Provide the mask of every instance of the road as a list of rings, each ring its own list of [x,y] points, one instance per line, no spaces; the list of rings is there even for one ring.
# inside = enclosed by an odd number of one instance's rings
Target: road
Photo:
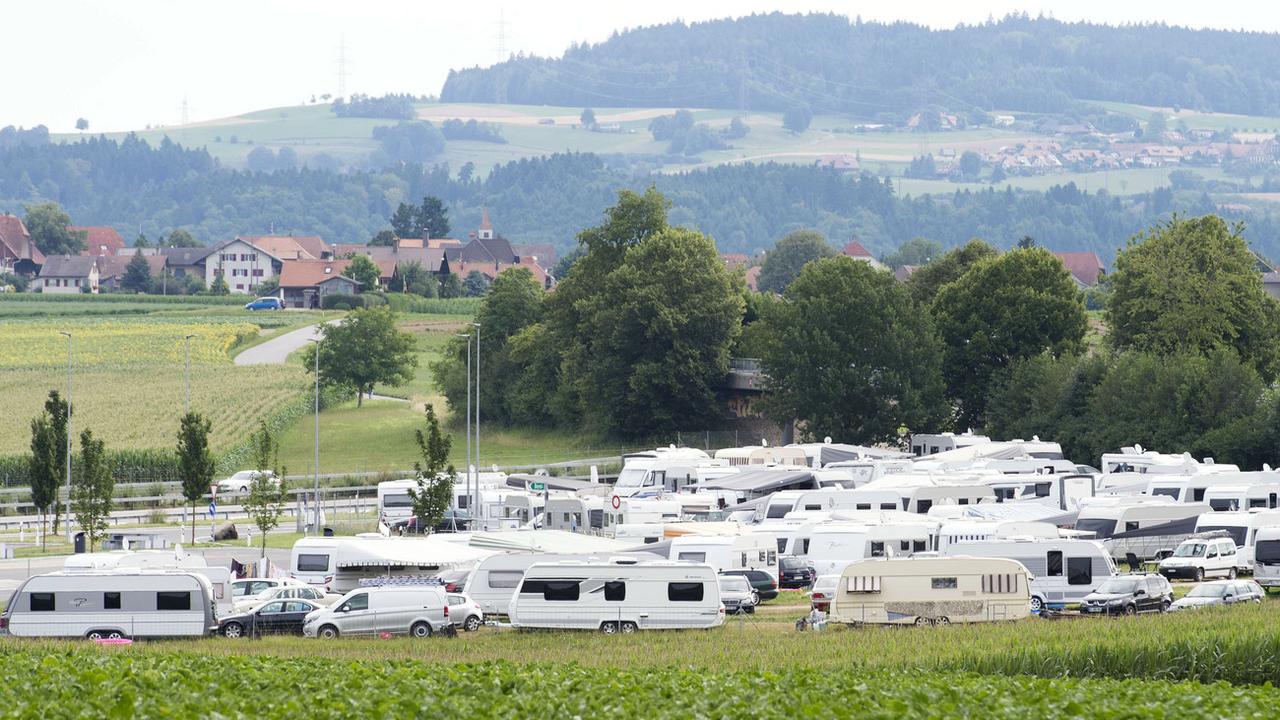
[[[311,340],[319,337],[318,324],[308,326],[286,333],[243,351],[234,358],[234,364],[241,365],[284,364],[290,354],[302,348]]]

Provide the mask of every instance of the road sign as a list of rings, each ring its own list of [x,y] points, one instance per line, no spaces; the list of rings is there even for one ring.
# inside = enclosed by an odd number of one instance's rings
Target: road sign
[[[621,501],[620,497],[616,495],[612,496],[611,504],[614,509],[619,509]]]
[[[529,485],[530,490],[535,491],[542,491],[546,490],[546,484],[543,482],[531,482]]]
[[[211,518],[216,517],[217,507],[216,502],[210,502],[208,508],[208,513]]]

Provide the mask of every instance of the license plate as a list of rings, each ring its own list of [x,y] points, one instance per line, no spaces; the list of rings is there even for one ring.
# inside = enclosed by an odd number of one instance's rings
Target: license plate
[[[1103,608],[1090,606],[1091,607],[1086,607],[1086,611],[1092,613],[1101,612]]]

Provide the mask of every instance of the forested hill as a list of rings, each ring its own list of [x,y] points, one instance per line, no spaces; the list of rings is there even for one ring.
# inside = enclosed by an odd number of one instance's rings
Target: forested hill
[[[1197,213],[1214,212],[1216,204],[1203,192],[1162,190],[1123,198],[1079,191],[1071,184],[1040,193],[997,190],[982,186],[948,195],[899,197],[888,180],[815,167],[778,164],[742,164],[673,175],[654,175],[616,168],[600,157],[587,154],[560,154],[501,165],[483,179],[461,179],[446,168],[408,165],[380,172],[280,171],[272,173],[231,171],[220,167],[204,150],[185,149],[168,142],[156,149],[133,137],[121,142],[93,137],[74,143],[25,145],[0,149],[0,212],[22,213],[22,205],[52,200],[63,205],[78,225],[110,224],[132,241],[140,228],[150,237],[182,227],[207,244],[242,234],[281,233],[318,234],[331,241],[363,242],[388,225],[388,218],[400,202],[435,194],[447,204],[456,237],[479,225],[481,208],[487,206],[497,228],[514,242],[555,244],[563,251],[573,247],[578,230],[598,223],[620,188],[642,189],[652,183],[672,200],[671,222],[711,233],[722,252],[755,252],[769,248],[790,229],[817,228],[838,246],[855,236],[876,254],[887,253],[909,238],[927,237],[952,247],[976,236],[1007,248],[1026,235],[1055,250],[1094,250],[1108,261],[1132,234],[1175,211]],[[1246,215],[1246,233],[1266,253],[1280,256],[1280,225],[1270,213]]]
[[[907,23],[867,23],[827,14],[795,15],[779,13],[691,24],[675,23],[622,32],[601,43],[571,47],[559,60],[522,56],[486,69],[452,71],[440,94],[445,102],[498,102],[590,107],[645,106],[780,110],[806,104],[815,112],[844,112],[866,117],[940,106],[955,112],[1006,110],[1060,112],[1076,109],[1082,100],[1103,100],[1249,114],[1280,115],[1280,34],[1190,29],[1161,25],[1106,26],[1016,15],[994,22],[939,31]]]

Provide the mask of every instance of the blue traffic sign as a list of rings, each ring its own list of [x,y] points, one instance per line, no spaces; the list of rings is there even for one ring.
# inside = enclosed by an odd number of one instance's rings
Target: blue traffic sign
[[[208,513],[211,518],[216,516],[217,508],[216,501],[211,501],[208,507]]]

